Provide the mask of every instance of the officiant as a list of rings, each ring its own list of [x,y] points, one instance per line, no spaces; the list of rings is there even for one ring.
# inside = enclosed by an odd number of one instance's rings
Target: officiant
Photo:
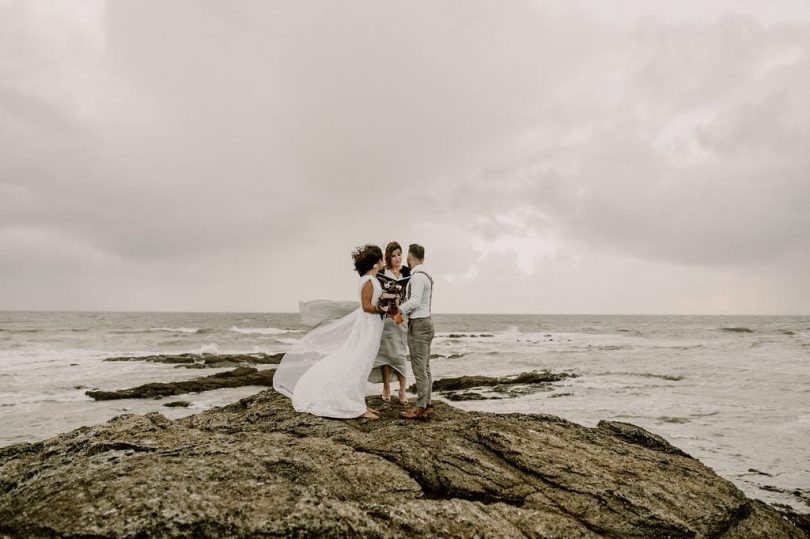
[[[383,383],[382,399],[390,402],[391,394],[390,382],[393,377],[399,384],[399,392],[398,399],[401,404],[408,405],[408,400],[406,394],[406,371],[408,363],[407,336],[407,323],[396,324],[390,317],[385,317],[384,326],[379,351],[368,379],[372,383]],[[402,264],[402,249],[399,243],[391,242],[386,245],[384,257],[385,267],[376,275],[381,281],[394,280],[401,285],[404,290],[410,277],[410,269]]]

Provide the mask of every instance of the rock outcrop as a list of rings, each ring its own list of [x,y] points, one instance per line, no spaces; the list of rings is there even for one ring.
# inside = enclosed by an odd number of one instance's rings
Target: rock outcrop
[[[554,389],[552,384],[570,378],[576,378],[577,374],[569,373],[553,373],[549,371],[532,371],[515,375],[499,377],[490,377],[477,375],[445,378],[433,381],[433,391],[442,397],[452,401],[483,400],[504,399],[517,397],[541,391],[550,391]],[[409,391],[416,392],[416,386],[411,384]]]
[[[272,364],[279,364],[284,354],[283,353],[271,354],[258,353],[252,354],[210,354],[206,353],[200,354],[184,353],[173,355],[127,356],[111,357],[104,360],[110,362],[137,361],[155,363],[174,364],[178,367],[189,368],[217,368]]]
[[[549,371],[533,371],[511,376],[498,377],[476,376],[464,376],[452,378],[445,378],[433,381],[433,391],[443,391],[467,389],[486,386],[495,387],[509,385],[536,384],[542,384],[561,381],[570,378],[576,378],[577,374],[565,373],[553,373]],[[415,385],[411,387],[415,390]]]
[[[157,398],[187,393],[208,391],[216,389],[249,386],[272,386],[274,370],[260,370],[250,367],[239,367],[232,370],[190,380],[173,382],[154,382],[131,388],[112,391],[91,390],[84,393],[95,400],[108,400],[138,398]]]
[[[21,444],[0,449],[0,536],[15,537],[488,537],[646,537],[801,538],[805,534],[768,505],[747,498],[735,486],[658,437],[631,425],[607,422],[591,429],[548,415],[496,414],[465,412],[439,402],[433,420],[421,422],[399,420],[399,406],[370,400],[382,412],[381,420],[330,420],[294,412],[288,399],[269,389],[232,405],[172,421],[157,413],[120,416],[103,425],[83,428],[34,444]]]

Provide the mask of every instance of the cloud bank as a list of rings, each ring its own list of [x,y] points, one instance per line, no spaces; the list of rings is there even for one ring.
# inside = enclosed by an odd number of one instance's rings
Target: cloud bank
[[[0,12],[0,309],[296,310],[299,298],[352,296],[355,284],[348,253],[355,244],[393,240],[423,243],[441,286],[436,308],[444,312],[809,313],[810,293],[803,270],[810,265],[810,100],[810,10],[803,2],[689,2],[663,7],[628,0],[609,10],[600,2],[441,2],[414,5],[373,2],[288,4],[242,1],[224,6],[217,2],[47,2],[6,0]]]

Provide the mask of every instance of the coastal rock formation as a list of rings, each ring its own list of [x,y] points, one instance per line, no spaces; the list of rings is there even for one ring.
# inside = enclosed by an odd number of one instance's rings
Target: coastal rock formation
[[[500,377],[493,377],[474,375],[440,379],[433,382],[433,390],[442,397],[452,401],[484,400],[512,398],[541,391],[550,391],[554,388],[550,384],[570,378],[576,378],[577,374],[567,373],[553,373],[549,371],[533,371],[516,375]],[[408,390],[415,392],[417,387],[413,384]]]
[[[149,383],[133,388],[111,391],[103,391],[97,390],[84,392],[94,400],[107,400],[137,398],[158,398],[186,393],[208,391],[216,389],[249,386],[272,386],[274,370],[260,370],[250,367],[239,367],[232,370],[186,381]]]
[[[381,420],[331,420],[294,412],[288,399],[269,389],[231,405],[172,421],[157,413],[120,416],[103,425],[83,428],[37,443],[0,448],[0,537],[424,537],[648,537],[801,538],[805,534],[768,505],[747,498],[736,487],[658,437],[631,425],[610,422],[591,429],[548,415],[470,413],[439,403],[433,420],[421,422],[399,420],[399,407],[373,398],[370,404],[381,409]]]
[[[271,364],[279,364],[284,354],[283,353],[271,354],[258,353],[252,354],[210,354],[206,353],[200,354],[184,353],[172,355],[127,356],[111,357],[104,360],[109,362],[138,361],[155,363],[174,364],[178,367],[191,368],[216,368]]]
[[[505,385],[530,384],[536,384],[556,382],[569,378],[577,377],[577,375],[568,373],[553,373],[549,371],[533,371],[511,376],[498,377],[476,376],[465,376],[435,380],[433,386],[433,391],[442,391],[466,389],[477,387],[488,386],[495,387]]]

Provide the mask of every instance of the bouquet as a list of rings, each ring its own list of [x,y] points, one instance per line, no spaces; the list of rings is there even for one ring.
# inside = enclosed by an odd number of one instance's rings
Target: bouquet
[[[405,291],[404,281],[398,281],[379,274],[378,278],[382,287],[382,293],[378,305],[386,311],[385,315],[391,318],[397,324],[402,323],[403,319],[398,307],[404,297]]]

